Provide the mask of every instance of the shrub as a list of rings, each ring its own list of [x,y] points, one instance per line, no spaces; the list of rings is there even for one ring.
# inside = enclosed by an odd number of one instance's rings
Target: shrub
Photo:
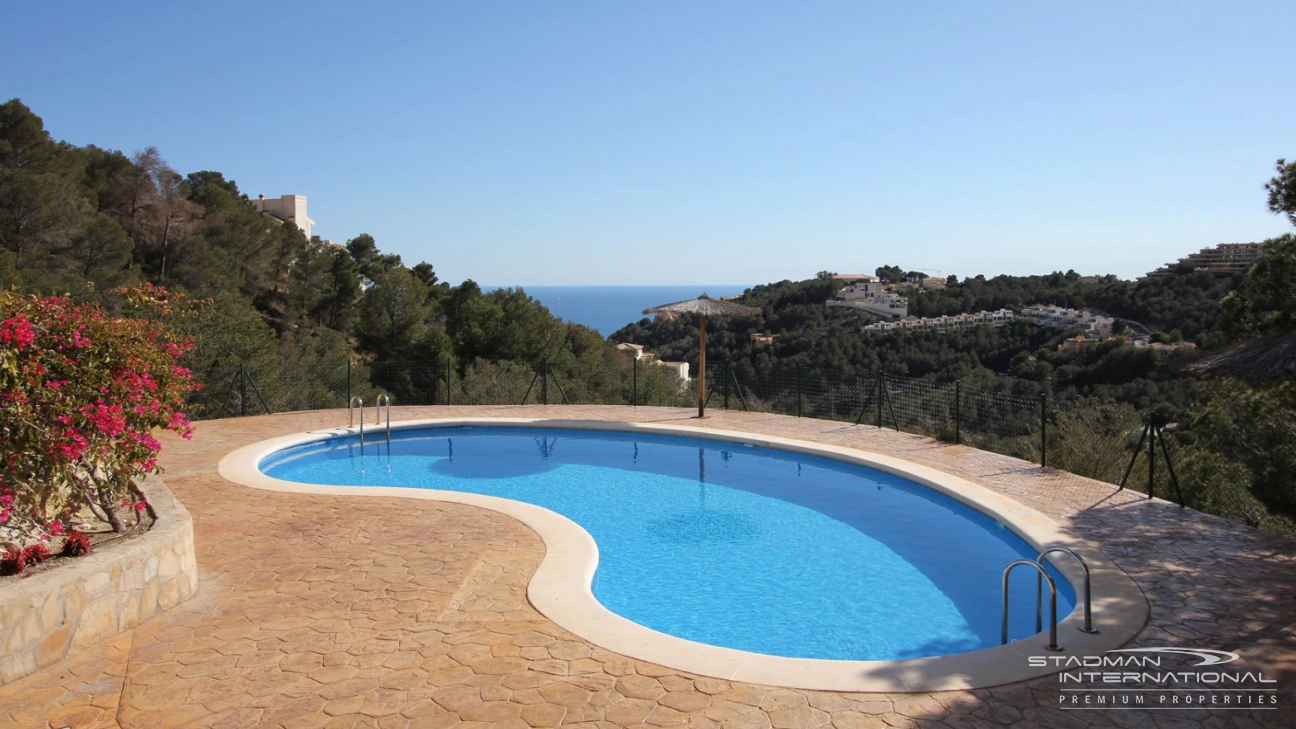
[[[90,550],[90,545],[89,538],[85,534],[75,531],[71,531],[65,537],[61,555],[67,557],[76,557],[86,555]]]
[[[0,557],[0,576],[5,576],[21,574],[26,568],[24,553],[21,550],[11,547],[4,552]]]
[[[177,364],[190,344],[170,339],[165,328],[152,321],[111,317],[97,304],[75,304],[66,298],[25,296],[12,292],[0,292],[0,439],[6,443],[0,458],[0,530],[27,539],[56,535],[70,515],[84,506],[119,532],[125,529],[115,507],[133,495],[133,479],[157,471],[156,458],[160,445],[150,432],[157,427],[173,430],[188,438],[192,430],[181,409],[185,395],[193,389],[189,371]],[[171,312],[164,289],[147,286],[123,292],[133,305],[165,315]]]
[[[41,544],[35,544],[27,547],[23,551],[23,558],[29,564],[38,564],[51,558],[52,555],[48,548]]]

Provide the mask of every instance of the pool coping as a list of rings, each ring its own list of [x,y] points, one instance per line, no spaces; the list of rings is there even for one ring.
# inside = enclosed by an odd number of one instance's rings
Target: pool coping
[[[537,532],[547,551],[528,584],[527,597],[539,612],[568,631],[610,651],[699,675],[799,689],[862,692],[922,692],[981,688],[1034,679],[1062,671],[1064,661],[1055,657],[1093,657],[1124,645],[1140,632],[1149,617],[1149,605],[1138,585],[1095,546],[1077,537],[1047,516],[971,481],[902,459],[855,449],[752,433],[617,421],[487,417],[423,419],[392,422],[392,430],[464,426],[537,427],[683,436],[707,440],[750,444],[865,466],[905,478],[957,500],[1007,526],[1035,549],[1056,545],[1067,546],[1083,555],[1089,564],[1093,589],[1092,614],[1097,634],[1084,634],[1081,604],[1057,626],[1062,652],[1046,650],[1047,633],[988,649],[946,656],[888,661],[850,661],[777,657],[703,644],[660,633],[608,611],[592,595],[591,584],[598,562],[598,548],[592,537],[575,522],[543,507],[502,498],[461,492],[394,487],[326,486],[283,481],[262,474],[257,467],[262,458],[289,446],[356,435],[357,428],[321,429],[272,438],[234,450],[221,460],[217,470],[224,479],[249,487],[278,492],[348,496],[411,498],[458,503],[489,509],[513,517]],[[1053,563],[1080,594],[1080,570],[1071,559]],[[382,430],[368,429],[381,438]]]

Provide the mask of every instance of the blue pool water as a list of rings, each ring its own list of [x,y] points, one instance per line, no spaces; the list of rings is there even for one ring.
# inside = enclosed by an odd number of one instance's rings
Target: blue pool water
[[[1036,556],[1026,543],[988,517],[938,493],[896,477],[839,462],[737,444],[665,436],[548,429],[454,427],[392,433],[390,446],[371,437],[362,452],[355,437],[308,444],[277,453],[260,462],[262,472],[282,480],[335,485],[399,486],[486,494],[537,504],[567,516],[587,530],[599,545],[600,559],[593,589],[596,597],[609,610],[661,632],[704,643],[781,656],[863,660],[901,659],[969,651],[999,645],[1002,570],[1011,560]],[[1034,634],[1035,577],[1014,571],[1012,637]],[[1055,575],[1059,585],[1059,618],[1070,612],[1075,600],[1068,584]]]

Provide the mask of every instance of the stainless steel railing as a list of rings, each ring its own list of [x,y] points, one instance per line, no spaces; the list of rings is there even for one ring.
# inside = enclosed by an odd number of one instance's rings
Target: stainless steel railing
[[[354,411],[358,406],[359,414],[359,436],[361,449],[363,450],[364,444],[364,407],[362,398],[359,395],[351,397],[348,405],[348,427],[353,427],[354,423]]]
[[[391,408],[389,396],[385,393],[380,393],[375,400],[375,410],[376,416],[375,425],[382,425],[382,410],[385,405],[386,411],[386,440],[390,452],[391,418]]]
[[[1085,560],[1073,549],[1059,545],[1043,549],[1035,560],[1023,559],[1013,561],[1004,569],[1002,601],[1003,606],[1001,643],[1005,644],[1009,642],[1009,577],[1015,567],[1027,565],[1035,569],[1037,573],[1036,633],[1042,632],[1043,613],[1043,583],[1047,582],[1049,589],[1050,617],[1048,650],[1058,651],[1062,650],[1057,639],[1057,590],[1055,582],[1045,568],[1045,559],[1051,554],[1057,553],[1069,555],[1080,565],[1083,575],[1083,587],[1084,623],[1080,630],[1085,633],[1094,634],[1100,632],[1093,627],[1091,599],[1092,598],[1090,569]]]

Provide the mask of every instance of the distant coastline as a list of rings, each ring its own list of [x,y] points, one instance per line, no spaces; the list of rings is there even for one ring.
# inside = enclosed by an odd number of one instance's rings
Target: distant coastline
[[[667,303],[694,298],[703,293],[715,298],[739,295],[752,286],[738,285],[698,285],[604,286],[520,286],[526,293],[546,306],[552,314],[565,320],[593,328],[606,337],[625,326],[643,319],[643,309]],[[482,286],[486,292],[508,286]]]

